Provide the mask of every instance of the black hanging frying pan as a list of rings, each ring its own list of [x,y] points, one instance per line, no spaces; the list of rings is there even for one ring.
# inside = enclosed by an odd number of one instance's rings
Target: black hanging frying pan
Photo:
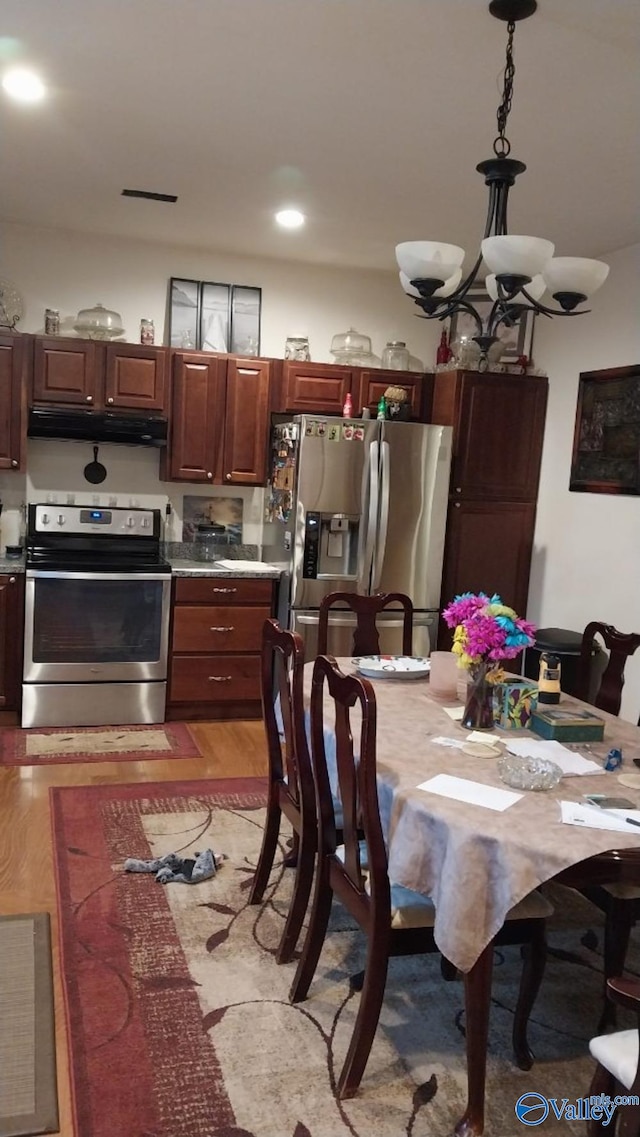
[[[84,476],[87,481],[92,484],[98,484],[103,482],[107,476],[107,471],[104,465],[98,461],[99,446],[93,446],[93,452],[94,456],[93,461],[87,464],[84,468]]]

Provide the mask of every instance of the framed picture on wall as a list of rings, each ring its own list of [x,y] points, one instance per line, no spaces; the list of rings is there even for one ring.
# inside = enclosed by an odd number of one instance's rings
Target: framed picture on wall
[[[582,373],[579,382],[570,483],[570,491],[613,494],[640,495],[640,364],[627,367]]]
[[[171,347],[186,348],[198,348],[198,344],[200,325],[200,310],[201,294],[199,281],[179,278],[171,278],[169,284],[169,342]]]
[[[202,350],[226,353],[232,350],[230,346],[231,340],[231,285],[213,282],[200,282],[200,325],[199,340],[197,347]]]
[[[503,347],[498,358],[500,363],[509,364],[516,363],[519,357],[525,355],[530,361],[531,355],[535,311],[527,309],[522,314],[517,323],[511,327],[501,324],[495,332]],[[463,311],[455,314],[451,317],[449,339],[451,344],[463,334],[470,338],[477,334],[477,326],[471,315]],[[474,289],[467,294],[469,301],[476,309],[483,321],[489,314],[494,303],[484,289]]]
[[[231,306],[231,344],[230,351],[234,353],[255,356],[259,355],[260,351],[261,289],[256,287],[240,286],[234,285],[232,289]]]

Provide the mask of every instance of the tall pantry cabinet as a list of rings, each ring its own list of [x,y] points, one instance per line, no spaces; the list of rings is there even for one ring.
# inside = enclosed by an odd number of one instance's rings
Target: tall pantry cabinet
[[[453,453],[444,560],[441,608],[462,591],[497,593],[523,617],[526,611],[548,390],[547,377],[465,371],[435,372],[432,414],[432,423],[453,426]],[[449,648],[451,633],[441,621],[438,646]]]

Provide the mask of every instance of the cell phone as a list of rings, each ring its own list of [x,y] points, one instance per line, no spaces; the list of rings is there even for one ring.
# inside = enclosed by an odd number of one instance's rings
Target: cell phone
[[[635,803],[624,797],[615,797],[598,794],[586,794],[585,799],[592,804],[604,809],[636,809]]]

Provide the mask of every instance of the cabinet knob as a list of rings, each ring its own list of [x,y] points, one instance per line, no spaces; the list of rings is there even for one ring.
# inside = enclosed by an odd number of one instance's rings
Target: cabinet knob
[[[16,582],[16,578],[17,577],[13,576],[9,578],[9,584],[15,584]]]
[[[461,503],[457,502],[453,504],[455,508],[460,509],[461,507]]]
[[[462,491],[461,487],[455,487],[455,492],[459,495]]]
[[[114,398],[112,397],[108,397],[106,401],[107,401],[108,404],[112,405],[114,402]]]
[[[19,465],[19,461],[15,459],[13,459],[12,461],[11,459],[11,464],[12,468],[17,468]]]
[[[87,395],[86,398],[86,402],[88,403],[92,403],[93,401],[93,396],[89,395]]]
[[[207,479],[211,480],[213,476],[212,472],[207,472],[206,476],[207,478]]]
[[[225,476],[225,480],[230,481],[231,481],[232,477],[233,476],[229,473],[228,472]]]

